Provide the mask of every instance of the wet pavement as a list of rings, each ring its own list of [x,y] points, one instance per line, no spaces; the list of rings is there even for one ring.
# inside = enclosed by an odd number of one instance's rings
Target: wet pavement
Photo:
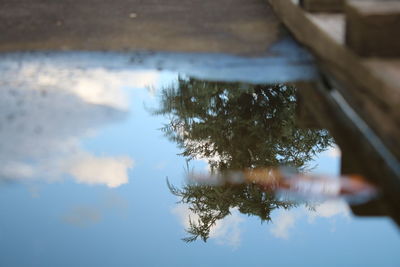
[[[146,50],[188,52],[210,52],[231,53],[245,55],[260,55],[266,52],[269,46],[288,34],[283,32],[279,22],[273,14],[272,10],[261,0],[231,0],[211,1],[189,0],[117,0],[113,1],[95,0],[74,1],[70,0],[57,1],[45,0],[22,0],[14,1],[2,0],[0,4],[0,51],[42,50],[108,50],[121,51]]]

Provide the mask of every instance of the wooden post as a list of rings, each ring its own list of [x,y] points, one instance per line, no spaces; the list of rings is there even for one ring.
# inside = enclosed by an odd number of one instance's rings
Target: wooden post
[[[339,12],[343,11],[344,4],[344,0],[300,0],[300,4],[306,11],[311,12],[330,12],[328,13],[335,12]]]
[[[351,204],[350,207],[354,215],[361,216],[388,216],[389,214],[385,203],[383,199],[378,198],[369,201],[365,203],[361,203]],[[363,166],[364,162],[358,161],[353,152],[342,148],[341,163],[341,175],[361,174],[365,172],[365,168]]]
[[[302,91],[307,90],[311,90],[310,87],[312,88],[312,86],[305,82],[302,83],[303,90],[297,90],[296,95],[297,100],[296,103],[296,111],[295,122],[298,127],[305,129],[322,129],[321,125],[315,117],[309,106],[306,104],[307,100],[305,96],[303,96]],[[307,87],[307,89],[303,89],[306,87]]]
[[[345,7],[346,19],[346,43],[357,55],[368,57],[400,57],[400,1],[389,0],[391,1],[355,0],[346,1]]]

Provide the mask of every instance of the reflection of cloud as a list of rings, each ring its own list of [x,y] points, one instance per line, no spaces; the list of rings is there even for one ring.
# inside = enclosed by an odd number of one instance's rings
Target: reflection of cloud
[[[308,218],[308,222],[311,223],[315,221],[318,218],[348,217],[350,213],[348,205],[343,201],[336,200],[336,201],[331,200],[321,203],[314,207],[314,210],[310,210],[304,207],[299,209],[293,210],[281,210],[273,220],[273,223],[270,229],[270,233],[277,238],[286,239],[290,238],[290,230],[295,227],[296,221],[302,218]]]
[[[240,213],[237,208],[235,208],[230,210],[231,213],[232,214],[217,222],[214,228],[211,229],[210,234],[210,238],[214,238],[218,244],[231,246],[235,248],[239,247],[241,240],[241,232],[240,225],[243,221],[243,219],[240,215]]]
[[[97,209],[92,207],[86,206],[79,206],[81,207],[76,207],[74,208],[65,215],[62,218],[63,221],[69,224],[80,227],[85,227],[98,222],[101,220],[101,212]]]
[[[27,65],[21,69],[21,75],[30,82],[41,87],[57,87],[58,90],[64,90],[75,94],[89,103],[104,105],[117,108],[128,108],[127,98],[124,91],[120,89],[126,87],[143,88],[148,87],[158,83],[159,75],[157,71],[109,71],[101,68],[83,69],[62,69],[54,67],[41,68],[37,65]]]
[[[156,164],[154,167],[156,170],[162,170],[166,168],[168,163],[167,161],[161,161],[157,163]]]
[[[231,214],[227,216],[223,219],[218,221],[210,230],[210,239],[214,239],[218,244],[223,245],[227,245],[236,248],[240,245],[241,239],[241,232],[240,225],[243,220],[240,215],[240,212],[235,208],[230,210]],[[196,222],[200,218],[189,209],[188,205],[184,204],[178,204],[172,209],[172,213],[176,215],[180,220],[183,226],[187,229],[190,225],[189,221]]]
[[[114,192],[109,192],[101,198],[96,204],[86,205],[79,205],[74,207],[68,211],[65,215],[61,216],[62,221],[66,223],[74,226],[83,227],[89,226],[99,222],[103,218],[104,218],[112,212],[117,211],[119,215],[124,215],[128,208],[128,202],[123,198]]]
[[[350,215],[350,211],[348,205],[343,201],[334,201],[330,200],[332,201],[327,201],[320,204],[315,207],[315,211],[308,211],[307,214],[309,218],[311,221],[319,217],[326,218],[330,218],[336,216],[340,216],[347,217]]]
[[[289,238],[289,230],[294,227],[296,215],[292,211],[288,211],[284,210],[286,211],[281,211],[278,215],[274,220],[272,227],[270,229],[271,234],[274,236],[278,238],[287,239]]]
[[[199,217],[195,214],[189,209],[188,205],[184,204],[178,204],[172,209],[172,213],[177,216],[184,227],[187,228],[190,226],[190,220],[195,221],[197,221]]]
[[[341,151],[339,147],[338,146],[334,146],[330,148],[330,149],[325,152],[328,157],[335,158],[340,158],[341,156]]]
[[[103,198],[101,202],[101,205],[102,209],[109,211],[109,210],[116,211],[121,215],[125,215],[128,211],[129,204],[127,200],[116,193],[112,191],[109,191]]]
[[[104,184],[111,187],[115,187],[128,182],[128,169],[132,167],[133,161],[127,157],[98,157],[90,154],[82,149],[80,145],[80,139],[93,134],[95,129],[102,126],[126,117],[128,103],[123,88],[128,87],[143,87],[158,82],[158,72],[144,71],[133,72],[129,71],[107,71],[103,69],[77,69],[59,68],[50,64],[44,65],[38,63],[26,62],[20,65],[16,64],[0,65],[2,77],[0,81],[0,137],[2,141],[0,145],[0,180],[7,181],[24,181],[36,179],[51,181],[59,180],[66,174],[74,175],[77,182],[92,184]]]
[[[133,162],[130,158],[126,157],[113,158],[109,157],[104,157],[100,158],[88,154],[83,156],[75,158],[72,163],[66,171],[71,174],[77,182],[89,184],[104,184],[110,187],[117,187],[123,184],[128,183],[128,177],[127,170],[133,166]]]
[[[0,162],[2,163],[2,165],[0,171],[0,176],[4,179],[10,180],[17,179],[24,179],[33,177],[35,175],[35,171],[34,167],[27,163],[20,162],[14,161],[9,161],[4,160]]]
[[[28,188],[28,192],[29,191],[32,198],[38,198],[40,195],[40,188],[34,185],[30,185]]]

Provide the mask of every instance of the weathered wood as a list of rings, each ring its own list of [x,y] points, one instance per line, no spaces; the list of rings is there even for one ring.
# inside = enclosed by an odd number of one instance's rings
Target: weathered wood
[[[377,198],[378,199],[373,199],[365,203],[358,203],[350,205],[351,210],[355,216],[389,216],[389,212],[383,199]],[[365,170],[364,163],[357,161],[356,157],[354,152],[347,149],[344,146],[341,150],[342,154],[341,155],[341,171],[342,175],[349,175],[356,174],[365,173],[364,168]]]
[[[303,95],[298,91],[297,90],[296,97],[296,111],[295,122],[298,127],[305,129],[321,129],[321,125],[318,122],[318,121],[313,114],[313,112],[309,106],[307,104],[307,100],[303,98]]]
[[[334,137],[342,152],[342,159],[341,174],[357,174],[361,175],[379,187],[383,193],[377,201],[379,202],[379,208],[375,203],[367,203],[363,206],[351,208],[356,215],[378,216],[388,214],[400,225],[400,186],[399,165],[397,164],[394,170],[382,156],[381,151],[377,151],[373,144],[369,140],[368,136],[364,135],[364,130],[354,124],[353,119],[349,117],[349,113],[340,106],[333,96],[334,89],[326,88],[322,82],[309,83],[303,82],[298,82],[294,84],[298,89],[299,95],[305,100],[303,104],[311,111],[321,127],[328,129],[331,135]]]
[[[351,211],[352,211],[354,215],[364,217],[375,217],[386,216],[390,216],[390,214],[385,206],[384,202],[380,199],[375,199],[377,200],[372,200],[365,203],[359,204],[350,205]]]
[[[345,6],[346,18],[346,44],[356,53],[361,56],[372,57],[400,57],[400,1],[373,1],[369,0],[357,1],[351,0],[353,1],[347,1]]]
[[[275,17],[271,9],[265,2],[258,0],[208,0],[204,1],[194,0],[79,0],[0,0],[0,52],[64,50],[92,50],[133,51],[148,50],[185,52],[230,53],[244,55],[260,55],[282,38],[280,21]]]
[[[344,0],[300,0],[300,4],[303,8],[309,12],[339,12],[343,11],[344,5]]]
[[[292,0],[268,0],[278,15],[299,41],[308,47],[318,57],[321,68],[335,77],[339,84],[342,94],[355,110],[382,139],[395,155],[400,158],[400,108],[400,60],[370,59],[364,59],[359,57],[344,44],[344,17],[336,15],[324,15],[325,18],[333,18],[324,20],[320,15],[314,15],[306,12]],[[330,31],[329,23],[338,25],[335,31]]]

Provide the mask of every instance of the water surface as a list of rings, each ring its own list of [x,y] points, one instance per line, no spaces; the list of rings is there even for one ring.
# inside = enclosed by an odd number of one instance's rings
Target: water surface
[[[189,172],[204,172],[269,167],[289,166],[302,172],[339,176],[340,150],[326,130],[319,128],[304,128],[296,124],[296,88],[282,82],[295,73],[307,80],[314,75],[313,67],[283,68],[279,75],[262,75],[275,66],[266,60],[254,68],[254,62],[241,59],[224,59],[223,64],[206,57],[203,62],[178,64],[172,60],[158,61],[152,57],[144,59],[132,68],[121,64],[122,56],[109,55],[108,66],[77,56],[82,61],[67,61],[65,55],[58,57],[8,55],[1,63],[0,170],[0,232],[1,266],[291,266],[399,266],[398,250],[400,242],[397,226],[387,217],[354,217],[346,200],[341,198],[294,202],[265,192],[253,184],[212,187],[188,187],[185,178]],[[199,234],[190,222],[204,227]],[[195,201],[181,201],[185,194]],[[206,68],[207,62],[212,62],[211,70]]]

